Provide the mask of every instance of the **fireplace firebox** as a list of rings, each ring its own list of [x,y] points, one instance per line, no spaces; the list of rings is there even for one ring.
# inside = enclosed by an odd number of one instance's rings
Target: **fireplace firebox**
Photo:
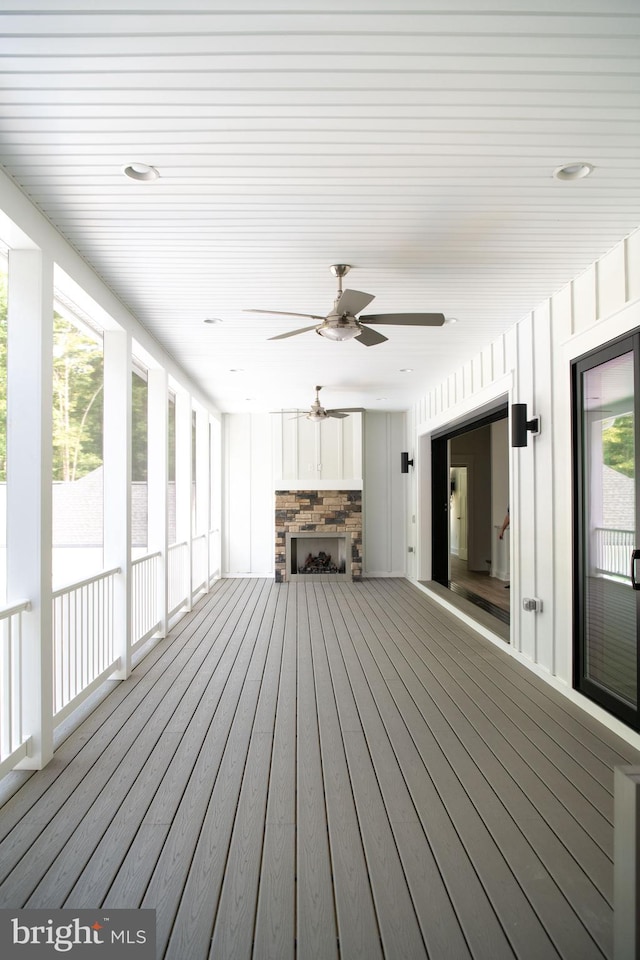
[[[286,568],[288,580],[311,580],[319,577],[330,580],[342,580],[347,578],[347,568],[349,567],[348,579],[351,579],[350,560],[351,552],[350,535],[346,533],[326,532],[313,531],[309,533],[298,532],[286,534]]]

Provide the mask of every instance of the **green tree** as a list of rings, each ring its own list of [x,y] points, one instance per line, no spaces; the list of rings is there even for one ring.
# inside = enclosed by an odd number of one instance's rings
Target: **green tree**
[[[630,413],[616,418],[611,424],[602,431],[603,461],[606,465],[628,477],[634,478],[634,415]]]
[[[53,404],[53,480],[74,481],[102,465],[103,411],[103,354],[98,344],[61,316],[54,314]]]
[[[147,481],[148,413],[148,386],[147,381],[134,371],[132,377],[132,481]]]

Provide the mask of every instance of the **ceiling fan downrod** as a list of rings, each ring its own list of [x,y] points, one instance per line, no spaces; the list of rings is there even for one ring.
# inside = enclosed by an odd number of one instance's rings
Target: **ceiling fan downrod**
[[[345,264],[335,264],[330,266],[330,271],[338,280],[338,291],[335,303],[340,299],[343,292],[342,279],[350,270],[352,266]]]

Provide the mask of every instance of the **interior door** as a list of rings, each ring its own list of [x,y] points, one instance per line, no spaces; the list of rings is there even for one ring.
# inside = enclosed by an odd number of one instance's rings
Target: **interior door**
[[[638,728],[638,679],[640,571],[638,567],[639,545],[637,531],[638,503],[638,458],[640,451],[638,440],[638,337],[633,335],[583,358],[574,365],[574,458],[576,483],[575,538],[576,552],[575,575],[575,686],[628,724]]]
[[[457,479],[458,483],[457,487],[458,527],[458,553],[460,560],[468,560],[468,520],[467,495],[468,479],[466,467],[457,467]]]

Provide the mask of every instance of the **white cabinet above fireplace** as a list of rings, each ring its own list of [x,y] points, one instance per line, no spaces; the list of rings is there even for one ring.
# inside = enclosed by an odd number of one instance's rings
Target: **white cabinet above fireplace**
[[[308,421],[301,410],[298,418],[291,412],[280,413],[271,415],[274,457],[274,489],[331,489],[336,487],[342,489],[362,489],[363,449],[362,413],[353,413],[343,419],[332,418],[319,422]]]

